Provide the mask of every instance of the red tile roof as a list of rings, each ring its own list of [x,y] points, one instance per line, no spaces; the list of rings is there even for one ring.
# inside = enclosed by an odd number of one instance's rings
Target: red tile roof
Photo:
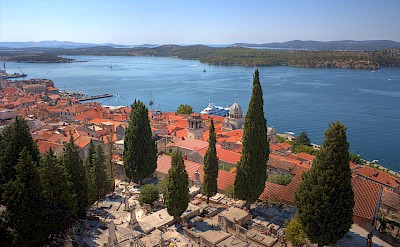
[[[193,151],[197,151],[208,147],[208,143],[209,142],[200,140],[198,139],[186,138],[184,139],[176,139],[169,143],[168,143],[167,147],[177,147]]]
[[[281,146],[274,143],[270,143],[269,146],[270,150],[273,151],[278,151],[282,149],[282,147]]]
[[[217,155],[219,159],[220,160],[231,164],[236,165],[237,163],[240,159],[242,155],[242,154],[229,150],[218,147],[216,147]],[[206,153],[208,147],[200,150],[199,151],[200,154],[204,157]]]
[[[286,156],[283,156],[272,154],[269,155],[268,165],[273,168],[284,170],[294,174],[294,170],[296,166],[303,166],[303,162],[300,161]]]
[[[188,127],[188,123],[187,119],[180,119],[174,123],[175,126],[181,129],[184,129]]]
[[[291,205],[295,205],[295,192],[298,186],[301,182],[302,181],[301,174],[295,175],[290,184],[286,186],[275,184],[268,182],[267,182],[264,190],[258,199],[262,200],[266,200],[268,198],[272,198],[276,197],[281,202]]]
[[[367,166],[361,166],[360,168],[355,171],[357,177],[358,176],[365,177],[383,185],[393,188],[400,186],[400,181],[387,173],[377,170]]]
[[[229,185],[233,185],[236,177],[236,172],[230,172],[222,170],[218,170],[217,186],[219,190],[225,190],[228,186]],[[193,162],[188,160],[184,160],[186,170],[188,174],[189,179],[193,181],[195,180],[195,172],[199,170],[201,180],[203,183],[204,176],[203,165],[199,163]],[[156,171],[163,174],[168,174],[168,170],[170,169],[171,165],[171,157],[167,155],[163,155],[157,159],[157,167]]]
[[[57,143],[44,140],[38,139],[36,142],[38,146],[39,152],[42,154],[46,153],[51,148],[53,152],[54,152],[58,155],[62,153],[63,149],[63,145]]]
[[[281,147],[281,149],[287,149],[291,148],[292,145],[288,143],[284,142],[280,142],[275,144]]]
[[[317,157],[314,155],[309,154],[302,152],[301,153],[295,154],[293,155],[295,156],[302,160],[310,162],[311,162]]]
[[[386,189],[384,189],[382,195],[381,204],[387,207],[397,210],[397,212],[400,212],[400,194],[389,191]]]
[[[2,94],[8,95],[6,94],[11,95],[12,95],[16,93],[18,90],[18,88],[14,88],[6,87],[8,88],[4,88],[2,92],[4,93]]]
[[[88,144],[89,146],[90,141],[92,138],[88,136],[79,136],[78,138],[74,140],[75,144],[76,145],[81,148],[83,148],[87,146]]]
[[[380,185],[364,180],[353,178],[352,181],[352,185],[354,193],[354,199],[355,203],[354,210],[354,215],[359,217],[371,220],[374,218],[376,210],[377,205],[379,201],[382,188]]]
[[[350,169],[352,170],[358,167],[359,167],[359,165],[351,161],[350,162]]]

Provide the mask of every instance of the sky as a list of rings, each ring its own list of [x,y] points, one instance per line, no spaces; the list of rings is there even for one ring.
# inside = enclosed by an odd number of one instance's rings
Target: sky
[[[256,43],[282,42],[292,40],[317,40],[321,41],[342,40],[389,40],[400,41],[400,0],[301,0],[196,0],[66,0],[0,0],[0,42],[56,40],[95,43],[111,43],[128,45],[141,44],[229,44],[241,42]]]

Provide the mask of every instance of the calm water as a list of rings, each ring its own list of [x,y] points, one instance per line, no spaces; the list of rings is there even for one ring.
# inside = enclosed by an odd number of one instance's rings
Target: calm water
[[[269,126],[275,126],[279,132],[292,131],[298,134],[302,131],[306,131],[313,143],[321,144],[329,122],[339,120],[348,127],[347,131],[350,150],[369,160],[377,159],[385,166],[396,171],[400,171],[400,68],[384,68],[374,72],[362,70],[328,69],[310,69],[286,67],[263,67],[259,69],[264,95],[264,109]],[[235,66],[214,66],[202,64],[197,61],[174,59],[175,58],[79,56],[74,59],[89,61],[82,63],[60,64],[37,64],[7,63],[10,72],[19,72],[18,66],[31,78],[48,78],[53,80],[58,88],[74,91],[82,91],[90,95],[102,93],[117,93],[120,97],[101,100],[102,105],[129,105],[137,98],[147,103],[153,95],[155,101],[154,108],[164,111],[175,111],[178,105],[182,103],[190,104],[198,112],[207,106],[209,100],[218,105],[229,106],[236,100],[246,112],[251,92],[252,75],[255,68]],[[112,63],[113,69],[108,68]]]

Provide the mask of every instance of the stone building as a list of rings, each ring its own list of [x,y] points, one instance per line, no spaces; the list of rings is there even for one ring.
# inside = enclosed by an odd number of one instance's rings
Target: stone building
[[[242,109],[240,105],[236,102],[230,107],[230,111],[228,117],[225,118],[222,124],[222,129],[226,131],[229,131],[237,129],[242,129],[243,127],[244,121],[244,117]]]

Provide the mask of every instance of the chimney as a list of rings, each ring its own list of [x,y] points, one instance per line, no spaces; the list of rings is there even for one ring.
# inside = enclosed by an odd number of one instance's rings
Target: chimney
[[[184,154],[184,160],[188,160],[187,154]]]

